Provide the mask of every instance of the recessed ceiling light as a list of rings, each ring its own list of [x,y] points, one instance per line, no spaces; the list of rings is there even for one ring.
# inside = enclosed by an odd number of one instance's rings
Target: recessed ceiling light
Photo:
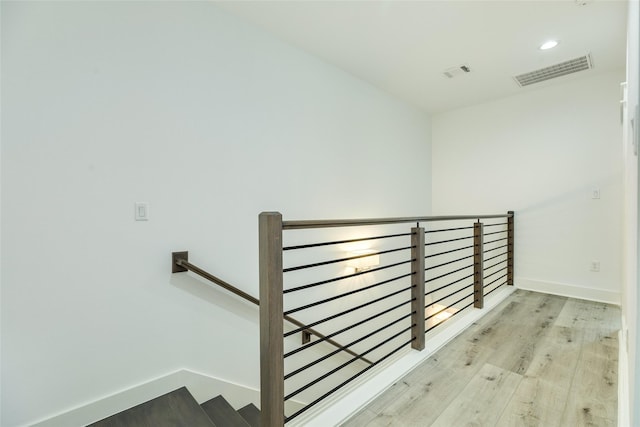
[[[554,40],[549,40],[542,44],[539,48],[541,50],[546,50],[551,49],[557,46],[558,45],[558,41]]]

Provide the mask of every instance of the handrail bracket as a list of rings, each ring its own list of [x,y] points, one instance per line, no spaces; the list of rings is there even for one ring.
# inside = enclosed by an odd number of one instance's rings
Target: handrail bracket
[[[181,264],[181,261],[188,261],[188,251],[182,251],[178,252],[172,252],[172,273],[185,272],[189,270]]]

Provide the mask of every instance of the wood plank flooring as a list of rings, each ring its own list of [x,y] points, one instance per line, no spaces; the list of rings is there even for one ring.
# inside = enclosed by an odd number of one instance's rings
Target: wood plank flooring
[[[527,291],[517,290],[497,307],[436,353],[345,423],[343,427],[380,426],[489,426],[512,427],[617,426],[618,331],[620,327],[620,311],[617,306]]]

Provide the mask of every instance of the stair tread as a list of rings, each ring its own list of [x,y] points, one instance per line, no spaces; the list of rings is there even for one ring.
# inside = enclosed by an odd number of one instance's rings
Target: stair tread
[[[220,395],[201,404],[201,406],[209,417],[216,425],[224,427],[251,427],[238,412]]]
[[[216,426],[184,386],[171,392],[148,401],[89,425],[88,427],[214,427]]]
[[[238,410],[238,412],[245,420],[251,427],[260,427],[260,411],[255,405],[251,403]]]

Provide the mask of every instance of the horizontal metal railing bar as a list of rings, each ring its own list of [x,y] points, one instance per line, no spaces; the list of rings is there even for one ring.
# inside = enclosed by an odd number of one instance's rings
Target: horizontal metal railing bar
[[[432,330],[441,325],[452,318],[466,309],[470,307],[475,303],[473,302],[472,302],[467,305],[463,307],[459,310],[451,314],[451,316],[450,316],[427,329],[425,330],[425,334]],[[368,366],[371,367],[372,365]]]
[[[426,268],[425,271],[433,270],[434,269],[461,261],[469,258],[473,258],[474,255],[472,254],[461,258],[436,265]]]
[[[310,284],[297,286],[292,288],[283,290],[283,294],[285,294],[302,290],[322,285],[342,280],[351,278],[362,275],[395,267],[401,265],[413,262],[413,260],[407,260],[387,265],[380,267],[374,268],[359,272],[355,273],[324,280],[319,282],[312,283]]]
[[[413,286],[409,286],[409,287],[401,289],[360,305],[351,308],[343,311],[334,315],[319,320],[311,323],[305,327],[301,328],[285,333],[283,337],[287,337],[296,333],[301,332],[307,328],[315,326],[342,316],[365,307],[376,303],[406,291],[410,290]],[[412,300],[410,300],[405,303],[408,303]]]
[[[434,304],[436,304],[445,300],[451,297],[456,294],[461,292],[468,288],[473,286],[473,283],[471,283],[447,295],[442,297],[437,300],[431,302],[425,306],[425,309]]]
[[[256,298],[212,274],[183,259],[177,258],[174,263],[204,278],[209,281],[218,285],[232,293],[258,306],[260,305],[260,301]],[[350,354],[359,358],[367,363],[371,364],[372,362],[349,349],[347,349],[343,346],[335,341],[328,339],[321,333],[315,330],[294,318],[289,316],[283,315],[283,319],[293,324],[303,330],[318,337],[318,338],[323,339],[328,343]]]
[[[503,234],[508,232],[508,230],[501,230],[501,231],[486,233],[483,234],[483,236],[486,236],[498,234]]]
[[[344,345],[347,348],[359,343],[384,330],[404,320],[409,317],[414,313],[410,313],[382,327]],[[340,348],[321,357],[293,371],[289,373],[284,376],[284,381],[311,367],[327,359],[340,352]]]
[[[503,271],[507,269],[509,267],[507,266],[504,267],[490,274],[483,277],[485,280],[490,277]]]
[[[476,246],[474,245],[469,245],[471,246],[467,246],[455,249],[442,252],[425,256],[425,260],[426,259],[438,256],[455,252],[467,249],[473,248]]]
[[[501,287],[507,284],[507,282],[506,281],[501,284],[497,286],[493,289],[489,291],[484,294],[486,296],[490,294]]]
[[[474,266],[473,262],[472,264],[466,266],[449,272],[435,277],[425,281],[425,283],[429,283],[441,278],[447,276]]]
[[[289,220],[281,222],[283,230],[314,228],[344,227],[355,226],[380,225],[425,222],[464,220],[491,219],[494,218],[508,218],[514,216],[511,214],[494,214],[492,215],[470,215],[448,216],[429,216],[407,217],[376,218],[360,219],[313,220]]]
[[[285,396],[284,399],[286,401],[297,395],[303,391],[309,388],[340,370],[349,365],[359,359],[353,358],[320,376],[308,383]],[[363,356],[377,349],[391,341],[406,332],[411,330],[412,326],[404,329],[388,338],[384,340],[362,353]]]
[[[283,269],[284,273],[310,268],[332,264],[346,261],[369,257],[375,255],[379,255],[396,252],[404,250],[409,250],[413,248],[412,246],[397,248],[365,254],[341,258],[325,261],[309,264],[294,267],[290,267]]]
[[[467,229],[471,229],[475,228],[472,226],[468,226],[470,227],[460,227],[443,229],[431,230],[426,230],[425,233],[426,234],[442,232],[450,231],[463,230]]]
[[[426,243],[425,246],[430,246],[457,241],[463,240],[472,239],[475,237],[473,236],[467,236],[463,237],[451,239],[439,241]]]
[[[507,237],[503,238],[490,241],[487,241],[483,243],[486,245],[497,242],[506,240],[509,238]]]
[[[508,247],[508,245],[502,245],[504,246],[500,246],[495,248],[488,249],[483,252],[485,254],[489,252],[504,248]]]
[[[425,322],[426,321],[449,308],[453,307],[454,305],[459,303],[466,299],[466,298],[473,297],[474,294],[472,293],[467,295],[455,302],[446,307],[445,307],[437,312],[432,314],[425,318]],[[460,311],[463,309],[459,310]]]
[[[413,273],[408,273],[403,275],[399,276],[376,283],[341,294],[328,298],[311,303],[292,309],[285,311],[284,314],[287,315],[310,308],[332,301],[374,288],[403,278],[409,277],[413,275]]]
[[[508,261],[508,259],[504,259],[492,265],[488,266],[483,269],[483,271],[486,271],[490,269]]]
[[[470,278],[474,276],[474,273],[456,280],[455,281],[445,285],[441,286],[426,293],[425,292],[425,296],[427,296],[439,291],[450,286],[451,286],[464,280]]]
[[[502,279],[508,275],[509,274],[504,274],[491,282],[483,286],[483,288],[485,288],[492,285],[494,283]]]
[[[285,423],[291,420],[317,404],[326,398],[362,375],[375,366],[381,363],[385,360],[405,347],[410,343],[416,339],[416,337],[412,337],[411,339],[397,347],[389,353],[378,360],[357,373],[340,384],[308,404],[307,405],[290,416],[285,418]]]
[[[331,338],[356,327],[382,316],[395,310],[407,304],[407,302],[403,302],[392,307],[374,315],[350,325],[346,327],[332,333],[326,335],[326,339]],[[311,347],[324,341],[324,339],[319,339],[308,344],[304,346],[290,351],[284,354],[284,358],[286,358],[297,353],[305,350]]]
[[[361,238],[333,241],[324,242],[301,245],[296,245],[283,247],[283,251],[303,249],[317,247],[358,242],[383,239],[387,238],[402,237],[410,236],[413,233],[400,233],[398,234],[394,234],[388,235],[367,237]]]
[[[484,228],[489,227],[500,226],[503,225],[501,226],[506,226],[509,224],[505,222],[505,223],[486,224],[484,224]]]
[[[507,251],[500,254],[493,256],[489,258],[485,258],[484,261],[485,262],[489,261],[502,256],[506,256],[508,255],[508,251]]]

